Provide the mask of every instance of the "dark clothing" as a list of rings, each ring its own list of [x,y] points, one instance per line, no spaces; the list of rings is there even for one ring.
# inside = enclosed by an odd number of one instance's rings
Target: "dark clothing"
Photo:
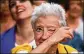
[[[71,40],[66,41],[68,42],[63,42],[61,43],[69,45],[76,49],[80,52],[83,52],[83,48],[82,50],[83,46],[83,42],[80,36],[80,35],[75,32],[74,33],[74,38]]]

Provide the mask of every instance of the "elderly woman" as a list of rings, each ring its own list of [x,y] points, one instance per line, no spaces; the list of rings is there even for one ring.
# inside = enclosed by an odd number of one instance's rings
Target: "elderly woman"
[[[32,28],[31,23],[31,17],[33,10],[33,4],[31,0],[9,0],[9,9],[11,13],[12,17],[15,21],[16,23],[16,25],[5,32],[6,33],[1,34],[1,52],[0,53],[11,53],[12,48],[17,47],[15,46],[21,45],[25,43],[29,43],[30,45],[34,47],[35,45],[34,37]]]
[[[41,5],[37,7],[36,7],[34,11],[31,19],[34,32],[35,35],[35,39],[37,47],[37,48],[35,49],[40,48],[38,52],[42,51],[42,53],[58,53],[56,54],[63,53],[67,53],[65,54],[70,53],[78,52],[75,50],[75,49],[67,45],[60,44],[60,42],[64,41],[68,39],[72,39],[73,37],[72,31],[73,33],[72,29],[71,29],[68,27],[66,27],[65,15],[65,11],[64,10],[60,5],[56,4],[53,4],[45,3]],[[35,50],[31,51],[31,52],[35,52],[33,51]]]

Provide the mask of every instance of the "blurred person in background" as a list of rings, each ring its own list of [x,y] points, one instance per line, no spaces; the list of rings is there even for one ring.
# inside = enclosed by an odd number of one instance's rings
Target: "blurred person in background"
[[[33,32],[31,24],[31,17],[33,10],[33,4],[31,0],[9,0],[9,9],[13,19],[16,23],[15,26],[6,31],[5,33],[1,34],[1,53],[11,53],[12,48],[17,47],[15,46],[21,45],[25,43],[29,43],[31,46],[35,47],[35,44]]]
[[[84,7],[83,8],[83,23],[84,21]],[[83,4],[84,5],[84,0],[82,0]]]
[[[32,0],[34,4],[33,6],[35,7],[41,5],[43,3],[45,3],[49,1],[47,0]]]
[[[12,18],[9,11],[8,5],[8,1],[6,0],[1,0],[1,2],[0,7],[1,5],[0,14],[0,27],[1,25],[0,30],[0,34],[2,34],[15,25],[15,22]]]
[[[67,26],[68,26],[73,29],[74,29],[74,38],[73,39],[68,41],[65,43],[63,44],[68,44],[75,48],[79,51],[82,52],[83,50],[83,41],[84,43],[83,36],[83,25],[82,14],[83,10],[82,6],[83,8],[82,1],[83,0],[66,0],[65,6],[64,7],[66,10],[66,16]]]

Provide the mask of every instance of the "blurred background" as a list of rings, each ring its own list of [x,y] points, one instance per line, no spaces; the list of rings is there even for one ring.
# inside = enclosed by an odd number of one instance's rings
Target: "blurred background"
[[[0,0],[0,33],[3,33],[9,29],[13,26],[14,26],[15,23],[10,14],[9,8],[8,5],[8,1],[6,0]]]

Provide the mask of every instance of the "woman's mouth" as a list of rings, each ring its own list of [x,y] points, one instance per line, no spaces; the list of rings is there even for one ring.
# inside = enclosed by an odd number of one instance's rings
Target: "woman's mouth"
[[[17,9],[16,13],[19,14],[25,11],[27,9],[25,7],[21,5],[22,6],[18,6]]]
[[[22,9],[20,9],[19,8],[18,13],[24,12],[26,10]]]

